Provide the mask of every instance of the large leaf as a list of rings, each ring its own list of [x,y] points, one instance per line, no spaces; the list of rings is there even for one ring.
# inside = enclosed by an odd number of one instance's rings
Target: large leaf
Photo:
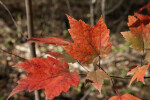
[[[101,17],[96,25],[92,27],[87,24],[81,20],[78,21],[71,17],[67,15],[69,22],[71,28],[68,30],[71,35],[71,36],[73,40],[75,42],[65,47],[65,50],[74,58],[82,62],[83,63],[91,63],[95,57],[101,55],[101,56],[108,53],[110,51],[112,43],[110,42],[109,41],[109,30],[107,28],[106,24],[104,22],[102,17]]]
[[[100,70],[95,70],[97,71],[92,71],[88,73],[86,79],[87,79],[93,82],[94,83],[92,83],[95,88],[99,90],[98,91],[101,93],[101,88],[103,84],[105,78],[110,79],[110,76],[105,73],[104,71]]]
[[[144,82],[144,75],[145,75],[145,73],[149,67],[150,64],[150,61],[148,61],[149,62],[148,65],[143,65],[143,66],[139,67],[138,66],[132,69],[132,70],[127,73],[127,75],[131,75],[131,74],[134,74],[134,76],[131,78],[131,81],[130,81],[129,85],[131,85],[132,83],[137,78],[137,81],[141,81],[142,83],[145,84],[145,82]],[[134,73],[135,73],[135,74]]]
[[[78,76],[77,76],[79,73],[69,71],[69,67],[67,63],[65,62],[61,63],[61,62],[53,58],[49,57],[46,58],[48,59],[40,58],[34,58],[33,60],[29,60],[15,65],[15,67],[20,67],[25,69],[28,73],[25,78],[23,78],[18,81],[18,85],[13,90],[7,99],[8,99],[14,94],[24,90],[28,90],[29,92],[40,89],[45,89],[46,98],[49,99],[51,99],[59,95],[62,91],[67,92],[71,85],[77,86],[79,81]]]
[[[130,94],[125,94],[121,96],[114,96],[108,99],[109,100],[143,100],[141,99],[136,97]]]

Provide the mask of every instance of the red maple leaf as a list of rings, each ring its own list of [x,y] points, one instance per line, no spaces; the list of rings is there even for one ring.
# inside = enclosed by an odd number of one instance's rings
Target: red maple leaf
[[[140,26],[141,24],[146,25],[150,22],[150,16],[137,13],[135,13],[134,16],[129,16],[128,19],[129,22],[128,23],[129,28],[136,27]]]
[[[98,55],[103,56],[109,52],[111,48],[112,43],[110,42],[109,41],[109,30],[107,28],[106,24],[104,22],[102,17],[101,17],[96,25],[92,27],[87,24],[81,20],[78,21],[71,17],[67,15],[71,29],[70,27],[69,32],[70,33],[72,38],[74,42],[73,43],[67,42],[67,45],[65,47],[65,49],[73,58],[78,60],[82,62],[83,63],[91,63],[95,57],[100,56]],[[60,45],[58,44],[62,45],[61,41],[62,43],[63,41],[64,44],[64,40],[62,41],[61,40],[61,39],[55,41],[51,41],[51,38],[41,39],[43,38],[32,38],[28,40],[32,42],[43,43],[43,42],[46,43],[55,44]],[[65,45],[66,43],[66,39],[65,41]]]
[[[138,66],[132,69],[127,74],[128,75],[134,74],[134,76],[132,77],[130,82],[129,85],[131,85],[133,81],[137,78],[137,81],[141,81],[144,84],[146,83],[144,82],[144,75],[145,75],[145,73],[148,69],[150,64],[150,61],[148,60],[148,65],[144,65],[140,67]],[[135,74],[134,73],[135,73]]]
[[[114,96],[108,99],[109,100],[143,100],[141,99],[136,97],[130,94],[125,94],[121,96]]]
[[[65,62],[63,62],[63,63],[53,58],[49,57],[46,58],[48,59],[40,58],[34,58],[33,60],[29,60],[15,65],[15,67],[20,67],[27,71],[28,73],[25,78],[23,78],[18,81],[18,85],[13,90],[7,99],[8,99],[14,94],[24,90],[28,90],[30,92],[35,90],[44,89],[45,89],[46,98],[49,99],[51,99],[59,95],[62,91],[67,92],[71,85],[77,86],[79,81],[78,76],[76,76],[80,73],[75,72],[71,72],[69,71],[69,67],[67,63]]]
[[[87,24],[81,20],[78,21],[74,19],[67,15],[69,22],[71,28],[68,30],[71,35],[71,36],[73,40],[75,42],[65,47],[65,50],[74,58],[82,62],[83,63],[90,63],[96,57],[100,55],[102,55],[106,54],[110,51],[112,43],[110,42],[109,41],[109,30],[107,28],[106,24],[104,22],[102,17],[101,17],[96,25],[92,27]]]

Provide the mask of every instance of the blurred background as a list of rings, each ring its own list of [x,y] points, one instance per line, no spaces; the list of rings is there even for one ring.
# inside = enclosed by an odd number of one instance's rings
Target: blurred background
[[[102,67],[111,75],[119,76],[124,77],[129,69],[129,67],[140,64],[140,53],[135,50],[129,48],[129,43],[125,42],[120,32],[129,30],[127,25],[128,19],[128,15],[132,15],[145,5],[149,3],[149,0],[38,0],[32,0],[33,10],[34,33],[35,37],[49,37],[54,36],[69,39],[71,39],[70,35],[68,31],[69,26],[68,21],[65,14],[67,14],[78,20],[81,19],[86,23],[92,26],[96,24],[102,14],[107,26],[110,31],[110,40],[113,44],[112,49],[108,57],[102,60]],[[21,69],[17,68],[12,68],[12,66],[27,59],[30,59],[29,48],[26,42],[27,30],[26,14],[25,5],[25,0],[0,0],[0,100],[5,100],[12,90],[17,84],[16,81],[25,76],[25,72]],[[84,77],[80,77],[81,79],[78,88],[72,87],[67,93],[63,93],[59,96],[53,100],[106,100],[112,96],[116,95],[112,88],[111,82],[106,80],[102,88],[102,96],[96,89],[90,85],[85,86],[84,81]],[[140,82],[134,82],[132,86],[128,86],[130,79],[115,79],[115,84],[120,94],[130,93],[144,100],[149,100],[150,86],[148,83],[150,80],[145,78],[145,86]],[[47,52],[56,51],[62,52],[63,51],[62,47],[52,45],[44,44],[36,44],[36,49],[37,57],[45,57]],[[10,100],[34,100],[33,92],[20,92],[14,95]],[[84,71],[79,65],[75,64],[70,64],[71,70],[85,73]],[[44,100],[44,93],[41,89],[41,100]],[[144,14],[148,14],[145,9],[142,13]],[[91,66],[87,67],[92,70]],[[150,74],[147,71],[146,75]]]

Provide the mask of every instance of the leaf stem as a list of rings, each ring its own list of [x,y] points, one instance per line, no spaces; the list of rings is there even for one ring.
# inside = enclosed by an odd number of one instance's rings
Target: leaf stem
[[[77,60],[78,64],[88,72],[90,71],[86,68]]]
[[[99,56],[99,66],[98,67],[104,71],[101,67],[101,61],[100,63],[101,59],[101,56]]]
[[[141,57],[141,66],[143,66],[144,53],[145,49],[144,48],[144,43],[143,41],[143,45]]]

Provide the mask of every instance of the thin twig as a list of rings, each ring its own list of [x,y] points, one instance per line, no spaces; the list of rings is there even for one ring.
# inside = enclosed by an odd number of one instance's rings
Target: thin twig
[[[18,28],[18,24],[17,23],[13,17],[10,11],[5,4],[1,1],[0,2],[0,3],[8,13],[10,16],[16,28]],[[23,37],[23,38],[27,39],[26,35],[25,37],[22,31],[21,34]]]
[[[116,76],[111,76],[109,77],[120,79],[131,79],[133,77],[129,76],[124,77]],[[150,79],[150,76],[146,76],[148,77],[144,77],[144,79]]]
[[[101,2],[101,6],[102,14],[104,22],[105,22],[105,1],[107,0],[102,0]]]
[[[9,52],[1,48],[0,49],[0,50],[6,53],[14,56],[24,60],[28,60],[15,54]]]
[[[94,26],[94,21],[95,23],[94,18],[94,10],[95,6],[94,8],[96,1],[97,0],[90,0],[90,18],[91,26]]]
[[[72,10],[71,9],[69,0],[66,0],[66,3],[69,11],[69,15],[72,17],[73,17]]]
[[[141,57],[141,66],[143,66],[144,53],[145,49],[144,48],[144,40],[142,46],[143,44],[143,47]]]
[[[108,75],[112,78],[121,79],[127,80],[125,79],[131,79],[132,77],[132,76],[120,77],[120,76]],[[144,79],[150,79],[150,76],[146,76],[148,77],[144,77]],[[84,76],[88,75],[83,73],[81,74],[78,75]]]
[[[105,13],[105,15],[109,14],[113,12],[122,4],[124,0],[119,0],[119,2],[115,5],[113,5],[113,8],[112,8]]]
[[[86,70],[88,72],[90,71],[86,68],[77,60],[77,61],[80,65],[80,66]]]

